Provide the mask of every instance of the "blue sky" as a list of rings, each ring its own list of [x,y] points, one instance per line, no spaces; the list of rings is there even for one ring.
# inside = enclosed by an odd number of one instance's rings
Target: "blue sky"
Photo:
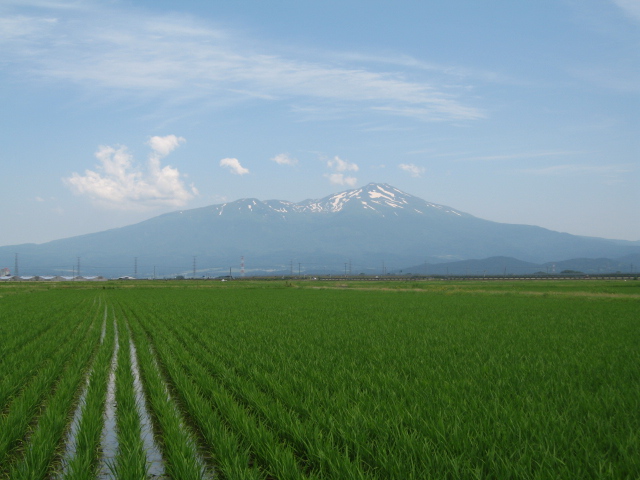
[[[198,207],[248,197],[296,201],[317,198],[372,182],[385,182],[424,199],[499,222],[531,224],[575,234],[640,241],[640,0],[449,1],[445,2],[385,1],[126,1],[0,0],[0,162],[3,184],[0,245],[47,241],[126,225],[169,211]]]

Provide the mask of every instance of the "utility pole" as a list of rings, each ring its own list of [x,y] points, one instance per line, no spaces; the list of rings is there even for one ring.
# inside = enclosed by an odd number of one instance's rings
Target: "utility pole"
[[[193,256],[193,277],[195,280],[196,276],[196,256]]]
[[[156,277],[156,267],[154,264],[153,271],[153,278],[155,281]]]
[[[302,275],[301,274],[301,264],[299,261],[298,266],[298,276]]]
[[[15,253],[14,271],[14,275],[17,276],[19,276],[19,266],[18,257],[18,253]]]
[[[345,277],[347,276],[347,262],[344,263]]]
[[[77,275],[79,278],[80,274],[80,258],[78,255],[77,260]]]

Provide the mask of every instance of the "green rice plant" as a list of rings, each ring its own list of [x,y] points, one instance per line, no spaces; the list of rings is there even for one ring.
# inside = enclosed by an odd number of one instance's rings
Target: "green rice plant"
[[[149,345],[143,333],[135,329],[135,322],[132,322],[133,338],[137,346],[137,353],[146,395],[158,428],[158,434],[166,463],[165,467],[168,475],[173,478],[178,478],[186,480],[195,479],[200,479],[204,477],[203,467],[198,460],[195,446],[191,437],[182,422],[176,406],[171,398]]]
[[[251,462],[250,452],[239,436],[229,428],[221,415],[213,409],[210,401],[201,391],[197,384],[192,381],[187,373],[172,359],[165,359],[165,365],[184,404],[190,416],[194,421],[200,434],[208,446],[215,466],[216,473],[223,478],[234,479],[255,479],[266,478],[264,474]]]
[[[20,305],[13,305],[16,310],[4,311],[6,320],[1,323],[8,326],[12,321],[15,328],[10,331],[5,331],[2,340],[0,359],[0,411],[6,409],[7,402],[27,384],[31,378],[40,368],[42,364],[72,333],[74,326],[73,322],[65,322],[66,315],[70,313],[62,311],[65,305],[58,300],[50,311],[47,307],[45,316],[40,302],[36,302],[37,312],[32,311],[33,305],[27,305],[26,311],[19,309]],[[73,305],[72,310],[80,307]]]
[[[280,402],[275,401],[246,376],[240,373],[241,369],[230,369],[211,352],[203,339],[194,332],[186,333],[187,326],[179,333],[173,325],[168,327],[167,336],[156,341],[160,344],[168,346],[171,351],[181,353],[179,361],[184,365],[190,365],[198,372],[200,385],[224,387],[234,397],[234,401],[250,415],[254,416],[278,436],[279,440],[266,438],[267,444],[286,442],[292,447],[300,465],[292,469],[293,475],[300,475],[299,468],[310,472],[316,471],[322,476],[338,478],[363,478],[364,474],[359,468],[357,462],[353,462],[334,447],[327,437],[323,437],[313,424],[302,422]],[[182,374],[176,374],[172,377],[176,379],[182,378]],[[277,476],[282,475],[281,471],[272,473]],[[180,388],[179,392],[186,392],[187,388]],[[260,449],[250,443],[252,449]],[[153,330],[161,330],[157,325]],[[269,464],[271,459],[264,459]],[[259,374],[253,371],[253,376]]]
[[[350,283],[348,289],[312,289],[314,282],[300,282],[297,288],[282,288],[277,284],[250,282],[224,285],[201,282],[178,288],[167,282],[107,290],[103,300],[116,305],[118,318],[129,319],[155,428],[172,478],[199,478],[204,476],[190,429],[194,430],[218,476],[225,478],[424,478],[426,472],[433,478],[640,478],[639,436],[640,332],[637,327],[638,287],[617,283],[572,282],[470,283],[439,282],[371,287],[371,283]],[[0,338],[7,366],[39,348],[54,353],[12,396],[0,421],[13,432],[0,465],[16,473],[65,378],[62,347],[58,353],[46,342],[60,343],[68,353],[78,350],[77,334],[99,334],[75,316],[48,329],[37,323],[32,337],[18,332],[18,296],[34,319],[46,300],[61,306],[81,304],[84,312],[102,308],[90,286],[50,291],[16,292],[9,302],[0,301],[0,332],[17,332],[18,343]],[[121,407],[122,411],[135,411],[135,406]]]
[[[79,347],[69,358],[64,374],[60,378],[55,387],[55,392],[48,400],[33,432],[29,439],[29,443],[21,459],[11,467],[9,475],[10,479],[35,479],[44,478],[51,469],[51,462],[63,438],[72,409],[74,398],[84,377],[84,371],[94,352],[96,343],[99,337],[99,331],[89,329],[83,343]]]
[[[75,334],[69,342],[50,357],[31,381],[10,404],[8,413],[0,418],[0,465],[4,465],[13,448],[17,446],[21,440],[27,433],[29,425],[33,423],[41,410],[41,406],[49,397],[56,383],[62,380],[65,367],[69,360],[69,352],[73,352],[89,338],[89,330],[90,322],[85,320],[83,325],[78,322]]]
[[[129,331],[123,319],[119,320],[119,337],[120,347],[118,353],[118,363],[116,383],[117,424],[118,440],[118,451],[114,468],[117,478],[130,479],[147,478],[147,470],[146,459],[141,436],[141,427],[136,402],[129,344],[130,340]]]
[[[94,363],[90,376],[78,426],[75,439],[75,447],[66,460],[67,467],[63,473],[64,479],[82,480],[95,478],[96,471],[99,461],[99,450],[100,440],[103,424],[103,417],[106,395],[106,390],[114,341],[113,323],[107,321],[105,337]]]
[[[612,477],[634,477],[640,470],[635,452],[640,421],[635,404],[639,395],[636,367],[639,357],[635,298],[572,295],[546,297],[527,294],[519,295],[456,292],[308,291],[291,289],[255,291],[176,291],[172,294],[119,292],[135,310],[145,312],[140,318],[157,345],[167,345],[163,358],[175,357],[179,364],[191,367],[180,351],[186,348],[205,369],[200,381],[219,392],[223,422],[237,422],[239,433],[247,422],[261,422],[280,442],[284,440],[301,457],[319,447],[311,434],[359,466],[365,476],[375,478],[420,478],[426,470],[438,477],[537,478],[547,476],[569,476],[574,472],[588,479],[610,471]],[[303,448],[295,444],[296,436],[310,445]],[[232,413],[239,405],[247,418]],[[171,346],[166,342],[173,337],[182,341]],[[185,333],[195,331],[200,343]],[[308,458],[300,458],[301,465],[309,465]],[[295,432],[296,425],[303,425],[300,435]],[[162,323],[172,324],[169,334]]]

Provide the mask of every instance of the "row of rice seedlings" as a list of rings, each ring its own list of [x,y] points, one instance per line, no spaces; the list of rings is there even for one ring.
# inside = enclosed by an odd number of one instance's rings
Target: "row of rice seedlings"
[[[0,411],[6,409],[7,405],[11,400],[30,380],[47,361],[51,356],[66,340],[73,333],[73,325],[57,325],[40,338],[18,353],[9,355],[7,353],[7,360],[3,366],[6,372],[6,374],[0,382]]]
[[[135,403],[140,421],[141,438],[146,457],[146,464],[148,473],[152,478],[164,477],[165,472],[164,467],[164,461],[158,445],[155,441],[153,434],[153,427],[150,414],[147,406],[147,402],[142,383],[137,356],[137,349],[134,343],[129,326],[127,325],[129,333],[129,349],[135,399]]]
[[[183,397],[188,395],[194,388],[202,393],[205,399],[220,412],[225,424],[240,434],[244,448],[253,453],[267,475],[281,479],[294,479],[307,478],[292,451],[270,430],[255,419],[224,390],[219,388],[209,375],[196,360],[193,356],[187,355],[182,346],[172,334],[166,335],[156,338],[155,343],[163,362],[172,372],[172,381],[177,384],[186,372],[192,379],[193,383],[192,388],[184,386],[178,390]],[[161,333],[163,329],[161,325],[155,324],[152,329],[152,334]],[[178,371],[180,365],[184,366],[185,372]]]
[[[202,335],[198,336],[185,324],[181,324],[182,332],[174,330],[174,336],[181,345],[173,347],[189,353],[200,364],[199,368],[202,375],[209,375],[210,381],[216,381],[222,388],[223,384],[237,401],[241,401],[245,409],[258,417],[279,437],[291,445],[299,461],[305,465],[305,470],[317,471],[319,475],[329,478],[364,478],[364,474],[357,461],[352,462],[348,455],[343,454],[338,447],[332,444],[331,437],[323,434],[314,422],[303,422],[281,402],[268,395],[246,376],[238,374],[240,370],[227,367],[216,355],[212,353]],[[256,370],[253,375],[260,375]],[[162,343],[168,341],[163,338]]]
[[[55,386],[55,390],[44,406],[44,411],[38,420],[22,458],[11,466],[9,478],[14,479],[24,479],[45,478],[51,470],[51,463],[63,438],[73,406],[73,400],[81,384],[86,366],[93,356],[98,338],[99,331],[89,328],[82,344],[71,354],[64,372]]]
[[[172,399],[168,388],[163,379],[153,352],[143,332],[132,321],[131,326],[134,336],[134,342],[138,345],[137,350],[138,360],[145,391],[154,418],[158,429],[157,433],[164,456],[166,473],[172,478],[184,480],[200,480],[208,477],[202,459],[198,457],[197,447],[194,440],[182,418],[177,406]]]
[[[54,351],[30,382],[10,403],[8,413],[0,418],[0,466],[6,465],[5,462],[10,454],[15,455],[12,451],[26,434],[29,426],[39,413],[41,404],[50,396],[56,381],[63,375],[64,368],[68,365],[70,352],[76,352],[80,345],[87,344],[90,323],[85,319],[85,326],[81,320],[75,327],[72,335],[67,335],[68,340],[64,347]]]
[[[211,458],[215,466],[216,476],[227,479],[260,479],[266,477],[252,461],[249,450],[238,435],[231,430],[221,415],[212,406],[210,402],[200,390],[180,364],[167,355],[163,355],[163,363],[190,416],[194,421],[199,434],[206,444]]]
[[[61,474],[65,479],[82,480],[94,479],[99,461],[99,448],[102,429],[107,384],[111,366],[110,361],[115,338],[113,323],[106,321],[106,308],[101,333],[101,346],[92,370],[87,379],[88,384],[83,397],[77,407],[72,428],[68,436],[67,445],[63,459],[63,468]]]
[[[29,298],[29,301],[21,296],[10,298],[10,301],[4,300],[0,305],[0,318],[4,319],[0,325],[0,376],[7,372],[3,367],[5,361],[17,354],[31,343],[40,339],[55,323],[59,323],[66,315],[73,314],[74,310],[80,309],[80,305],[69,306],[66,301],[58,298]],[[25,329],[25,323],[31,327]],[[46,303],[47,309],[42,308]]]
[[[637,434],[639,425],[637,367],[638,359],[637,301],[525,298],[468,297],[426,294],[418,296],[404,293],[323,292],[322,305],[307,292],[271,291],[259,309],[245,310],[232,300],[232,289],[222,298],[210,292],[173,292],[170,303],[159,297],[135,299],[137,308],[158,311],[158,319],[186,318],[215,351],[224,351],[226,366],[240,366],[229,372],[254,382],[308,422],[316,424],[321,435],[333,437],[332,443],[349,449],[348,457],[362,456],[368,476],[382,478],[419,478],[425,470],[437,477],[474,477],[534,478],[567,476],[576,471],[582,477],[637,478],[640,471]],[[224,310],[231,303],[238,312]]]
[[[21,338],[22,342],[18,344],[9,344],[6,353],[2,357],[0,388],[0,413],[5,409],[10,398],[22,389],[39,369],[44,361],[49,358],[58,347],[65,342],[66,337],[70,335],[74,324],[65,320],[70,317],[66,314],[51,315],[45,320],[40,317],[29,317],[23,313],[15,314],[20,323],[15,330],[28,332],[33,329],[36,333],[29,339]],[[41,310],[44,306],[38,302],[38,306]]]
[[[119,319],[119,341],[117,374],[115,384],[115,398],[117,407],[116,414],[117,422],[116,426],[118,438],[118,452],[113,468],[116,478],[127,479],[139,479],[146,478],[148,474],[144,446],[141,435],[141,428],[134,388],[134,377],[132,371],[130,341],[130,331],[125,327],[123,319]]]

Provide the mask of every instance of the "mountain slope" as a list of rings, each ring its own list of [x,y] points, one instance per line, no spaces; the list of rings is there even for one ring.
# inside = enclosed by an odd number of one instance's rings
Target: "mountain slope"
[[[131,274],[135,256],[139,275],[149,275],[155,265],[162,272],[192,272],[193,257],[197,257],[197,269],[204,274],[238,267],[241,255],[246,257],[248,267],[264,270],[280,270],[293,262],[303,264],[306,271],[327,271],[338,269],[348,261],[359,271],[379,270],[381,262],[397,266],[499,256],[513,257],[523,261],[538,263],[575,258],[617,257],[640,252],[640,246],[633,243],[570,235],[533,226],[503,224],[484,220],[446,206],[435,204],[401,191],[387,184],[371,184],[316,200],[307,200],[297,203],[278,200],[261,201],[253,198],[164,214],[131,226],[40,244],[0,247],[0,266],[13,265],[14,253],[19,252],[22,265],[30,265],[33,274],[60,273],[61,265],[74,265],[79,256],[87,274]]]

